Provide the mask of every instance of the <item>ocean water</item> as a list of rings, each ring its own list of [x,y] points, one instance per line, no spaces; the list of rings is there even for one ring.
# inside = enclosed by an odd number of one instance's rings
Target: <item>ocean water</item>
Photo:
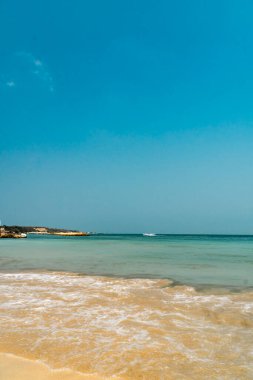
[[[0,271],[20,271],[33,269],[60,271],[67,271],[91,275],[96,275],[171,279],[176,283],[189,284],[199,286],[204,285],[223,286],[245,288],[253,286],[253,236],[166,235],[160,235],[153,237],[144,237],[140,235],[95,235],[88,237],[64,237],[29,235],[28,239],[18,240],[0,240]]]
[[[32,235],[23,240],[0,240],[0,353],[8,355],[0,360],[0,377],[4,380],[16,379],[13,369],[16,357],[31,360],[20,364],[22,370],[31,361],[38,366],[38,360],[47,365],[48,377],[38,377],[38,371],[34,374],[27,367],[26,374],[18,373],[18,380],[24,380],[30,372],[30,378],[58,379],[56,369],[63,369],[72,375],[66,378],[73,380],[80,379],[81,374],[91,374],[100,379],[143,380],[204,380],[253,380],[253,238],[248,236],[188,236],[164,235],[153,237],[144,237],[140,235],[102,235],[83,238],[69,238]],[[11,357],[11,364],[6,372],[1,365],[7,367]]]

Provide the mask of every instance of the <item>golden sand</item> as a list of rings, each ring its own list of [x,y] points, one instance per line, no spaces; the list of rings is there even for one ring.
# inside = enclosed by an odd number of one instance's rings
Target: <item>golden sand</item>
[[[46,273],[0,274],[0,352],[9,353],[31,360],[27,361],[12,357],[1,356],[0,367],[0,380],[31,379],[57,379],[60,373],[61,379],[81,379],[80,373],[107,379],[188,380],[218,380],[253,380],[253,292],[230,293],[223,291],[198,292],[191,287],[183,286],[172,287],[167,280],[127,279],[85,276],[62,273]],[[31,373],[38,371],[39,375],[25,375]],[[53,370],[67,368],[58,372]]]
[[[28,379],[37,380],[105,380],[105,378],[100,376],[80,374],[68,369],[53,370],[44,364],[37,361],[33,361],[8,354],[0,354],[0,380],[30,380]]]

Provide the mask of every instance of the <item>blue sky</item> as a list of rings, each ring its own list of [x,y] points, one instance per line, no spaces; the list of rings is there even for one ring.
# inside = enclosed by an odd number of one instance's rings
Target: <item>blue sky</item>
[[[3,0],[0,5],[0,180],[1,189],[0,217],[5,224],[42,225],[57,226],[107,232],[228,233],[252,233],[253,229],[253,52],[252,48],[253,30],[252,18],[253,4],[249,1],[130,1],[126,2],[112,1],[23,1]]]

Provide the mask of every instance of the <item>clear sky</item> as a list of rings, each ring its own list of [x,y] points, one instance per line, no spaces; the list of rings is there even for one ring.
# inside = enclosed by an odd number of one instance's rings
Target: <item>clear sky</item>
[[[0,5],[0,218],[4,224],[41,225],[105,232],[224,233],[253,233],[253,3],[249,0],[176,1],[162,0],[95,1],[36,0],[1,0]]]

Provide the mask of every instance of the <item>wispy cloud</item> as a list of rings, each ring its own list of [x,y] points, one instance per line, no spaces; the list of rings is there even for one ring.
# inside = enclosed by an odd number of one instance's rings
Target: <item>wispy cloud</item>
[[[32,74],[37,76],[47,87],[50,92],[54,92],[54,87],[53,78],[49,70],[47,65],[40,59],[39,59],[32,54],[32,53],[24,51],[22,51],[15,54],[20,57],[30,66],[30,70]]]
[[[11,80],[6,82],[6,86],[12,88],[16,86],[15,82]]]
[[[42,66],[43,65],[41,61],[37,59],[35,61],[34,59],[34,64],[37,66]]]

